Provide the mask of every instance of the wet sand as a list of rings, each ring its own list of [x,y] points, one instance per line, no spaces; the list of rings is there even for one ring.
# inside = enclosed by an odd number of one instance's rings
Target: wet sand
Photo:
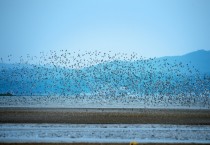
[[[95,108],[0,108],[0,123],[61,123],[84,124],[165,124],[188,125],[210,125],[210,110],[186,109],[132,109],[110,108],[105,108],[101,109]]]

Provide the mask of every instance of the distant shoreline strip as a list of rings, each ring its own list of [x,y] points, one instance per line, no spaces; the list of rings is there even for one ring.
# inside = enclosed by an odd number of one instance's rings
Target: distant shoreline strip
[[[90,143],[83,142],[79,143],[0,143],[0,145],[129,145],[129,143]],[[137,143],[137,145],[205,145],[205,143]]]

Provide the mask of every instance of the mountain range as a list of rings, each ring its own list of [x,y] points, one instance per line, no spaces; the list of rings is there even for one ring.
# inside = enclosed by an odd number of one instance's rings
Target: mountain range
[[[180,56],[170,56],[159,58],[161,59],[165,58],[172,61],[176,60],[182,62],[186,64],[190,64],[190,65],[195,67],[197,69],[202,73],[205,73],[210,74],[210,51],[203,50],[200,50],[193,52]]]
[[[9,93],[19,95],[78,95],[82,93],[91,94],[102,94],[106,95],[133,94],[149,95],[154,94],[178,94],[182,93],[187,94],[192,93],[197,94],[206,92],[206,90],[210,90],[210,51],[201,50],[193,52],[180,56],[170,56],[152,59],[129,61],[115,60],[105,62],[79,69],[75,69],[47,66],[41,66],[26,64],[0,64],[0,93],[4,94]]]

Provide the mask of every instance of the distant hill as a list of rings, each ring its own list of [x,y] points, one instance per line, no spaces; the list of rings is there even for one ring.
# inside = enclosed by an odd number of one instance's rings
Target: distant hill
[[[167,58],[169,61],[173,61],[176,60],[182,62],[186,64],[188,64],[192,67],[193,66],[197,69],[202,73],[206,74],[210,74],[210,51],[203,50],[200,50],[193,52],[180,56],[163,57],[158,59],[163,59]]]
[[[197,51],[196,51],[179,56],[168,56],[157,58],[155,59],[162,61],[166,59],[167,59],[168,62],[174,63],[175,61],[178,62],[182,62],[185,64],[187,64],[192,67],[193,66],[197,69],[202,73],[206,74],[206,73],[210,74],[210,51],[203,50],[199,50]],[[23,68],[33,68],[33,66],[29,64],[10,64],[0,63],[0,69],[3,68],[12,69]],[[121,61],[121,66],[122,65],[131,65],[129,64],[134,63],[136,62]],[[120,61],[112,61],[111,60],[110,65],[112,65],[116,62],[119,63]],[[91,66],[94,67],[100,67],[101,65],[100,63],[99,65]],[[105,63],[101,64],[104,65],[104,64]],[[109,65],[108,62],[107,65]],[[40,67],[42,67],[41,65]]]
[[[210,90],[210,51],[201,50],[180,56],[161,57],[161,58],[143,60],[143,59],[132,61],[113,60],[109,62],[105,62],[79,69],[74,69],[51,66],[45,66],[25,64],[0,64],[0,94],[10,93],[16,95],[71,95],[90,94],[111,95],[134,94],[147,95],[160,94],[164,95],[173,94],[193,94],[198,95],[199,93],[203,93],[207,90]]]

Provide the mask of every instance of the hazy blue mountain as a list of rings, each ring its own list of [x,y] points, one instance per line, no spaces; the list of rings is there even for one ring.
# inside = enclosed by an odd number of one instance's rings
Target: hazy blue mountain
[[[203,50],[200,50],[193,52],[180,56],[168,56],[157,58],[155,59],[162,61],[165,59],[167,59],[168,62],[174,63],[175,61],[178,62],[183,62],[184,64],[188,64],[192,67],[193,66],[197,69],[202,73],[206,73],[210,74],[210,51]],[[29,64],[10,64],[0,63],[0,68],[14,69],[23,68],[33,68],[33,66]],[[97,67],[99,68],[104,65],[109,66],[115,64],[113,63],[117,63],[121,65],[122,66],[129,66],[132,62],[134,66],[136,62],[120,61],[113,61],[111,62],[100,64],[93,66],[89,67],[91,68],[91,67],[96,69]]]
[[[57,94],[66,95],[77,95],[83,93],[97,93],[109,95],[117,94],[120,92],[124,94],[129,93],[137,94],[135,93],[146,94],[164,94],[188,92],[199,93],[210,89],[210,51],[200,50],[181,56],[164,57],[153,59],[130,61],[124,61],[114,60],[109,62],[105,62],[81,69],[73,69],[49,66],[45,66],[25,64],[0,64],[0,93],[10,93],[20,95],[53,95]],[[202,75],[204,74],[209,74],[207,78]]]
[[[186,64],[190,64],[188,65],[193,66],[197,69],[202,73],[206,74],[206,73],[210,74],[210,51],[203,50],[199,50],[194,52],[193,52],[180,56],[175,56],[159,58],[159,59],[163,59],[165,58],[171,61],[177,60],[178,61],[182,62]]]

